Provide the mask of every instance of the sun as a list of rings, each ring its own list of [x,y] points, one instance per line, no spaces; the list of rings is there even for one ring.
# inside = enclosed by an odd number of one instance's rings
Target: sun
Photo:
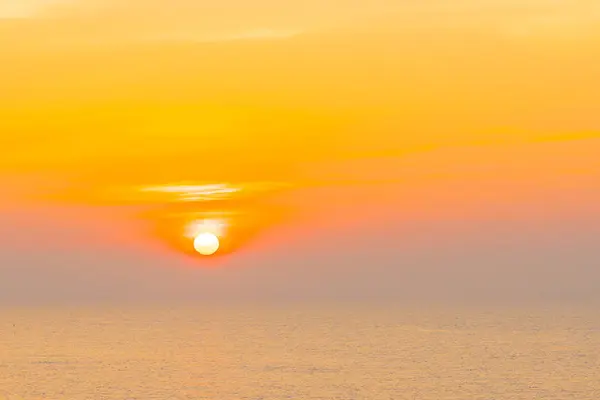
[[[199,254],[207,256],[214,254],[218,250],[220,245],[218,237],[214,233],[205,232],[197,235],[194,240],[194,248]]]

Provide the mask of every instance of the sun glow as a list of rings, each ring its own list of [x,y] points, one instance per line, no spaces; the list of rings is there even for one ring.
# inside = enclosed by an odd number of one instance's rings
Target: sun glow
[[[196,238],[199,234],[204,233],[210,233],[218,237],[222,237],[225,233],[226,228],[227,224],[226,220],[221,219],[217,218],[204,218],[189,222],[185,228],[184,235],[189,238]]]
[[[220,245],[218,237],[212,233],[206,232],[204,233],[199,233],[194,240],[194,248],[199,254],[207,256],[214,254],[218,250]]]

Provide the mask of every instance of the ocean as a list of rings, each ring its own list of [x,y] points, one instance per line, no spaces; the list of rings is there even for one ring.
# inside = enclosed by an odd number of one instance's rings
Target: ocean
[[[4,309],[0,315],[0,399],[66,399],[147,400],[154,399],[273,400],[278,399],[397,400],[596,400],[600,399],[600,311],[544,310],[488,310],[407,308],[383,306],[363,307],[344,306],[334,307],[249,307],[210,307],[134,308]]]

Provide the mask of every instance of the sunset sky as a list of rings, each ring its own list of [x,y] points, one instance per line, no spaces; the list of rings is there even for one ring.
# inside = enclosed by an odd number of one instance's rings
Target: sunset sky
[[[0,0],[0,301],[9,302],[112,300],[164,301],[194,299],[342,299],[463,300],[600,300],[600,2],[593,0],[289,0],[57,0]],[[282,185],[288,188],[269,197],[286,215],[241,199],[235,206],[253,210],[260,235],[217,263],[180,254],[147,229],[146,203],[102,195],[117,187],[192,182]]]

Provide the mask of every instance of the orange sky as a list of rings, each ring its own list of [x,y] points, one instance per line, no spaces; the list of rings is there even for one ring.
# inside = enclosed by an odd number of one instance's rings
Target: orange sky
[[[475,220],[500,213],[533,217],[542,201],[552,212],[572,215],[597,212],[600,196],[600,104],[597,97],[600,92],[600,7],[594,0],[450,1],[407,2],[379,0],[294,1],[90,0],[3,0],[0,4],[0,180],[9,195],[0,200],[4,206],[21,207],[48,193],[74,189],[101,190],[107,186],[194,181],[277,181],[305,188],[282,196],[284,203],[304,216],[308,232],[313,221],[343,229],[349,223],[373,224],[409,218]]]
[[[213,3],[179,0],[172,2],[67,1],[3,1],[5,16],[21,17],[1,20],[0,121],[7,153],[0,163],[2,170],[43,169],[74,165],[100,166],[108,159],[129,163],[136,159],[150,160],[156,157],[209,157],[211,166],[235,177],[241,162],[262,173],[258,165],[275,165],[291,171],[299,163],[376,154],[400,155],[430,147],[527,142],[556,137],[568,139],[599,137],[597,94],[600,88],[600,73],[594,62],[600,55],[600,10],[592,1],[451,2],[437,1],[417,6],[384,1],[366,2],[250,2],[234,1]]]

